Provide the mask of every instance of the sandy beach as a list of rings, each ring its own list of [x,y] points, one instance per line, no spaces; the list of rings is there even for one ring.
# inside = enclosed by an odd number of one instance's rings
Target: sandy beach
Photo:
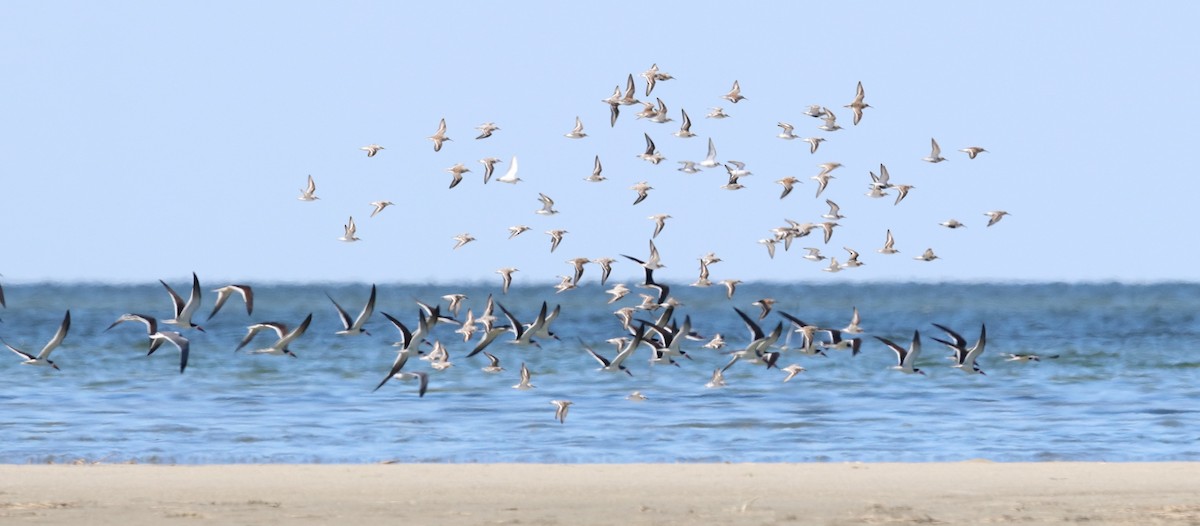
[[[158,524],[175,521],[252,524],[404,523],[413,524],[770,524],[1005,523],[1200,524],[1200,466],[1190,463],[995,463],[981,462],[909,464],[709,464],[555,465],[527,464],[225,465],[171,466],[147,465],[0,465],[0,522],[48,524]]]

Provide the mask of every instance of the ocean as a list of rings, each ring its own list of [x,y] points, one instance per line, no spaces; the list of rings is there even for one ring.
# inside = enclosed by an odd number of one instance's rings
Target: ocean
[[[493,286],[379,284],[377,310],[366,325],[370,335],[344,336],[329,294],[355,316],[368,296],[370,284],[321,283],[256,286],[253,317],[236,297],[207,323],[218,283],[206,283],[197,321],[206,331],[188,330],[192,352],[186,373],[179,373],[179,353],[169,343],[148,357],[144,326],[128,323],[104,330],[126,311],[171,318],[170,301],[160,285],[6,284],[7,309],[0,309],[0,338],[35,355],[53,335],[68,308],[73,318],[70,333],[51,357],[62,370],[21,365],[15,353],[0,361],[0,463],[115,462],[199,464],[218,463],[531,462],[579,463],[686,462],[1011,461],[1200,461],[1200,284],[1146,284],[743,284],[730,301],[722,288],[672,287],[678,320],[687,314],[705,341],[687,341],[678,367],[649,364],[650,348],[642,346],[626,363],[631,375],[598,371],[584,344],[611,358],[616,349],[604,340],[624,334],[613,310],[638,303],[638,291],[613,305],[591,274],[578,289],[556,295],[550,286],[518,286],[495,298],[524,323],[532,320],[544,300],[563,309],[551,329],[560,337],[535,347],[510,345],[504,335],[489,348],[506,370],[484,374],[485,356],[465,357],[472,347],[448,324],[438,325],[430,336],[448,347],[453,367],[436,372],[424,361],[410,361],[405,370],[429,372],[429,392],[419,398],[416,382],[393,380],[373,392],[390,368],[398,333],[380,313],[385,311],[415,329],[420,301],[445,304],[443,294],[465,293],[464,307],[478,313]],[[706,388],[713,371],[729,362],[728,351],[748,345],[751,336],[733,307],[758,318],[754,301],[766,297],[777,299],[775,308],[820,326],[844,327],[857,306],[864,330],[862,352],[831,351],[824,357],[784,351],[777,365],[800,364],[808,370],[785,384],[781,370],[737,362],[725,373],[726,387]],[[233,352],[252,322],[279,321],[293,327],[311,312],[313,324],[290,348],[298,358]],[[974,343],[984,323],[989,339],[978,364],[987,375],[969,375],[951,367],[948,349],[930,338],[946,336],[931,323],[947,325]],[[875,335],[907,345],[915,329],[922,333],[921,376],[890,370],[897,358]],[[1036,362],[1006,362],[1003,352],[1059,356]],[[531,370],[534,390],[514,390],[522,362]],[[556,398],[574,402],[564,424],[554,419]],[[718,332],[729,345],[720,351],[701,346]],[[762,323],[767,332],[783,319],[771,312]],[[267,346],[272,335],[262,334],[247,349]],[[646,395],[641,403],[626,399],[633,390]],[[185,298],[188,283],[171,283]]]

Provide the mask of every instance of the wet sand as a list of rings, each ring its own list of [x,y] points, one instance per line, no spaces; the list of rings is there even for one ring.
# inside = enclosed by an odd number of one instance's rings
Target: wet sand
[[[175,466],[145,465],[0,465],[0,523],[69,524],[157,524],[187,522],[254,524],[407,524],[440,525],[497,524],[806,524],[1001,523],[1200,524],[1200,463],[995,463],[981,462],[909,464],[709,464],[550,465],[530,464],[225,465]]]

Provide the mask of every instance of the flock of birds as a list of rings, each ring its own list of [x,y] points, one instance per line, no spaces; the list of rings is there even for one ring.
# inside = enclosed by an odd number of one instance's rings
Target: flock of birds
[[[664,230],[670,214],[655,214],[646,256],[567,259],[572,271],[560,277],[556,294],[579,288],[587,264],[599,266],[601,288],[606,287],[615,263],[627,261],[642,268],[640,303],[615,310],[614,337],[607,340],[617,350],[611,359],[579,339],[579,347],[598,362],[602,371],[633,375],[625,363],[642,348],[648,349],[650,364],[680,366],[680,359],[690,359],[684,342],[704,341],[702,348],[728,353],[729,363],[713,371],[707,387],[725,386],[724,372],[737,363],[777,368],[786,373],[785,383],[806,369],[798,364],[778,366],[780,360],[790,355],[824,355],[826,351],[847,350],[857,356],[865,343],[857,308],[848,326],[836,328],[812,324],[773,308],[774,298],[761,298],[751,304],[762,309],[756,318],[733,306],[749,335],[745,345],[729,352],[722,334],[704,336],[694,328],[690,317],[676,315],[683,306],[671,293],[671,286],[654,276],[664,266],[654,241]],[[397,355],[375,390],[393,379],[418,381],[418,396],[425,396],[432,372],[451,367],[450,351],[439,336],[441,326],[453,326],[464,342],[474,341],[464,358],[482,355],[488,360],[482,371],[493,375],[505,371],[492,345],[507,335],[509,345],[538,348],[541,342],[563,339],[550,328],[562,309],[543,303],[531,322],[524,323],[491,295],[479,315],[469,308],[465,317],[459,315],[467,296],[448,293],[445,305],[420,303],[417,318],[406,323],[389,314],[380,312],[398,332]],[[180,352],[179,373],[186,371],[190,349],[190,332],[204,330],[197,322],[202,290],[195,272],[186,301],[165,282],[161,282],[172,301],[172,317],[164,319],[132,312],[120,315],[106,331],[128,321],[144,325],[149,355],[168,342]],[[828,210],[817,223],[788,220],[759,241],[773,259],[779,246],[784,250],[816,231],[827,245],[844,217],[838,204],[827,197]],[[306,333],[313,319],[311,313],[296,325],[268,321],[251,324],[235,351],[248,347],[262,333],[273,333],[274,339],[250,353],[297,357],[289,348]],[[637,118],[660,124],[674,121],[661,97],[649,102],[638,100],[633,74],[629,74],[623,90],[619,84],[606,100],[612,128],[616,126],[623,106],[642,105]],[[700,161],[680,160],[678,171],[688,174],[724,168],[724,190],[736,191],[746,187],[739,181],[752,175],[745,162],[719,160],[713,138],[707,140],[707,156]],[[954,367],[969,374],[984,374],[977,363],[986,346],[986,326],[973,345],[949,326],[934,324],[946,337],[933,339],[953,351]],[[873,338],[895,354],[894,369],[907,374],[926,374],[916,364],[922,348],[919,330],[906,345],[878,335]],[[366,327],[374,312],[378,292],[374,285],[362,309],[353,318],[333,297],[329,298],[342,324],[339,335],[369,334]],[[892,182],[887,167],[881,163],[878,174],[870,171],[865,196],[878,199],[894,194],[897,207],[916,186]],[[72,321],[68,310],[53,338],[38,353],[26,352],[0,339],[28,365],[58,367],[49,356],[67,335]],[[699,275],[690,287],[722,286],[727,299],[733,301],[740,279],[710,280],[709,267],[722,261],[714,252],[699,257]],[[805,247],[804,260],[829,262],[822,270],[835,273],[863,265],[858,251],[846,245],[844,262],[821,253],[821,247]],[[234,295],[243,299],[248,316],[254,312],[254,288],[236,283],[221,288],[208,317],[210,321]],[[834,111],[823,105],[811,105],[804,114],[821,120],[819,129],[830,134],[842,129]],[[829,138],[796,136],[793,124],[780,121],[778,139],[806,141],[811,155]],[[860,125],[869,106],[861,81],[851,102],[843,106],[852,112],[854,126]],[[817,182],[815,197],[819,199],[842,164],[827,161],[811,179]],[[674,79],[655,65],[641,74],[648,98],[659,83]],[[644,133],[646,149],[636,156],[656,166],[665,160],[648,131]],[[437,153],[451,140],[444,118],[429,139]],[[498,182],[521,184],[517,156],[512,156]],[[537,215],[549,217],[559,214],[553,198],[539,191]],[[633,206],[645,202],[654,187],[646,180],[631,186]],[[687,111],[680,109],[680,128],[671,135],[684,139],[696,137]],[[361,241],[353,215],[349,217],[338,240],[349,243]],[[457,187],[471,170],[460,162],[445,170],[451,174],[450,189]],[[517,267],[507,266],[495,270],[501,277],[499,295],[507,294]],[[622,282],[607,290],[609,305],[621,301],[633,291]],[[298,198],[306,203],[318,200],[316,180],[310,175]],[[748,100],[737,80],[722,98],[733,105]],[[492,179],[501,158],[481,158],[484,185]],[[898,253],[890,228],[876,252],[885,256]],[[576,141],[588,137],[582,119],[576,116],[574,127],[563,136]],[[599,183],[607,180],[598,154],[586,182]],[[533,389],[531,370],[522,362],[517,390]],[[783,187],[779,199],[786,199],[800,180],[794,176],[774,181]],[[938,142],[931,138],[931,150],[923,160],[932,164],[945,161]],[[485,140],[501,130],[494,122],[480,124],[476,140]],[[548,229],[550,253],[557,250],[567,230]],[[565,421],[571,400],[553,400],[556,420]],[[469,232],[453,236],[455,251],[476,240]],[[990,228],[1009,214],[1002,209],[985,212]],[[382,200],[371,202],[371,218],[383,213],[393,202]],[[373,143],[361,148],[369,158],[381,155],[386,147]],[[988,151],[976,145],[959,149],[971,160]],[[509,226],[509,240],[532,229],[527,224]],[[929,247],[913,259],[928,262],[940,257]],[[712,107],[706,119],[730,118],[722,107]],[[770,331],[759,325],[774,312],[781,318]],[[940,226],[955,230],[966,225],[950,218]],[[1037,361],[1036,355],[1008,355],[1008,360]],[[428,370],[415,370],[414,359],[429,361]],[[793,334],[799,334],[800,346],[789,346]],[[646,399],[634,391],[630,400]],[[0,307],[6,307],[1,287]]]

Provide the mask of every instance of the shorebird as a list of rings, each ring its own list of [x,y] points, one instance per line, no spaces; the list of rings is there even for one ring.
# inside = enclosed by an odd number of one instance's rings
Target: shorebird
[[[859,334],[863,332],[862,328],[860,326],[861,319],[860,318],[859,312],[856,307],[854,307],[852,317],[850,323],[844,328],[840,332],[854,334]]]
[[[678,161],[679,164],[684,165],[676,170],[689,174],[699,173],[701,170],[697,167],[697,163],[693,161]]]
[[[551,402],[556,408],[555,417],[561,424],[565,423],[565,419],[567,416],[569,408],[573,403],[571,400],[552,400]]]
[[[709,349],[718,350],[722,349],[725,345],[725,341],[723,337],[720,333],[716,333],[710,341],[703,345],[703,347]]]
[[[655,222],[655,228],[651,238],[656,238],[661,232],[664,228],[666,219],[673,218],[668,214],[655,214],[647,218]]]
[[[810,177],[810,179],[818,181],[818,187],[816,192],[815,197],[819,198],[821,194],[826,188],[828,186],[829,180],[835,178],[828,172],[822,172],[815,176]]]
[[[825,141],[826,139],[822,137],[808,137],[801,140],[810,144],[810,154],[815,154],[818,149],[820,143]]]
[[[587,136],[587,134],[583,132],[583,124],[578,116],[577,116],[575,120],[575,124],[573,129],[569,132],[563,135],[566,137],[573,139],[578,139],[583,138]]]
[[[605,292],[613,297],[607,301],[608,304],[614,303],[630,293],[630,289],[622,283],[618,283],[613,287]]]
[[[484,173],[484,183],[487,184],[494,173],[495,164],[503,162],[499,158],[491,157],[485,157],[477,161],[484,165],[485,172]]]
[[[636,205],[645,200],[648,195],[648,191],[654,189],[645,180],[630,187],[630,189],[636,191],[638,195],[632,205]]]
[[[377,144],[370,144],[359,149],[367,152],[367,157],[374,157],[377,153],[385,148]]]
[[[251,286],[247,285],[233,284],[213,290],[218,296],[215,302],[213,309],[206,320],[211,320],[234,293],[239,294],[245,304],[248,315],[252,315],[254,301],[253,290]]]
[[[932,148],[930,155],[926,157],[922,158],[922,160],[928,162],[933,163],[937,163],[947,160],[941,156],[941,150],[938,144],[935,139],[931,138],[931,142]]]
[[[481,132],[479,136],[476,137],[477,140],[486,138],[491,137],[494,131],[501,130],[492,122],[486,122],[475,128]]]
[[[951,348],[954,352],[956,363],[953,367],[959,369],[968,374],[986,374],[981,370],[976,362],[986,347],[986,325],[981,325],[980,335],[974,346],[967,348],[967,342],[961,335],[941,324],[933,323],[934,326],[947,333],[953,342],[932,338],[936,341]]]
[[[775,137],[787,140],[792,140],[798,138],[794,133],[794,127],[792,124],[784,122],[778,122],[777,126],[783,130]]]
[[[56,370],[60,370],[58,366],[49,358],[51,352],[57,348],[65,338],[71,325],[71,320],[70,311],[67,310],[63,320],[52,338],[40,351],[37,355],[30,354],[20,350],[12,346],[2,339],[0,341],[6,347],[10,350],[23,358],[22,365],[48,366]]]
[[[740,86],[737,80],[735,80],[731,89],[728,93],[722,96],[722,98],[731,102],[736,103],[742,100],[746,99],[746,97],[742,96]]]
[[[820,248],[814,247],[804,247],[804,250],[809,251],[803,258],[811,261],[818,262],[822,260],[826,259],[826,257],[820,253]]]
[[[592,182],[601,182],[607,179],[602,176],[602,172],[603,168],[600,160],[598,155],[596,155],[594,161],[594,167],[592,173],[589,177],[584,178],[585,181]]]
[[[527,390],[537,387],[531,384],[531,374],[525,363],[522,363],[520,373],[520,382],[512,387],[512,388],[520,390]]]
[[[811,117],[818,118],[825,116],[825,108],[818,104],[813,104],[808,107],[804,114]]]
[[[468,233],[460,233],[452,238],[457,242],[451,250],[455,250],[475,240],[475,238]]]
[[[316,187],[313,177],[308,174],[307,185],[304,189],[301,189],[301,195],[296,199],[303,201],[312,201],[321,199],[315,195]]]
[[[342,330],[336,332],[336,334],[343,335],[371,334],[364,327],[366,322],[372,314],[375,307],[376,299],[376,287],[373,283],[369,297],[360,314],[352,321],[347,312],[327,293],[327,296],[335,306],[340,320],[343,326]]]
[[[631,105],[639,102],[636,98],[636,90],[632,74],[628,74],[627,78],[626,87],[623,95],[615,101],[620,105]]]
[[[636,330],[633,338],[628,340],[611,361],[600,355],[589,346],[580,341],[580,343],[591,356],[601,364],[600,371],[611,372],[623,372],[632,377],[632,373],[622,363],[629,358],[640,345],[644,335],[644,329],[645,325],[639,325]]]
[[[706,114],[706,118],[724,119],[730,117],[721,107],[711,107],[709,112]]]
[[[807,370],[805,368],[797,364],[793,364],[781,369],[788,374],[784,379],[783,382],[787,382],[794,378],[798,374]]]
[[[665,123],[673,120],[669,116],[667,107],[661,98],[657,98],[657,105],[654,111],[654,114],[649,116],[649,121],[657,123]]]
[[[551,237],[551,245],[550,252],[554,252],[557,248],[561,242],[564,234],[569,232],[567,230],[559,229],[555,229],[553,230],[549,230],[544,233]]]
[[[360,240],[361,238],[356,237],[356,226],[352,216],[350,216],[347,224],[344,225],[344,235],[337,239],[344,242],[355,242]]]
[[[822,109],[823,113],[823,118],[824,124],[818,126],[818,129],[830,132],[836,131],[842,129],[842,127],[836,123],[836,115],[827,108],[823,107]]]
[[[795,184],[801,181],[794,176],[789,176],[782,179],[775,181],[775,183],[782,185],[783,189],[779,198],[782,199],[789,195],[792,191]]]
[[[300,325],[289,331],[284,324],[277,322],[263,322],[248,326],[248,332],[239,345],[235,348],[236,352],[244,347],[260,332],[267,330],[274,330],[277,336],[277,340],[268,347],[252,351],[253,354],[262,354],[285,355],[295,358],[296,356],[288,347],[294,341],[306,332],[312,320],[312,315],[310,312]]]
[[[153,354],[154,350],[164,341],[172,343],[180,352],[180,374],[182,374],[186,368],[188,361],[190,350],[190,341],[178,332],[172,331],[160,331],[149,336],[157,345],[152,344],[151,350],[148,354]]]
[[[778,239],[772,238],[766,238],[762,239],[758,239],[757,243],[764,245],[767,250],[769,258],[773,259],[775,256],[775,248],[779,241]]]
[[[593,259],[591,262],[601,267],[601,278],[600,282],[601,286],[604,286],[612,271],[611,265],[615,262],[615,259],[607,257]]]
[[[444,141],[450,141],[451,139],[446,136],[446,123],[444,117],[440,121],[439,126],[434,135],[428,137],[434,144],[434,151],[437,152],[441,149]]]
[[[924,261],[932,261],[939,258],[934,252],[931,248],[927,248],[922,255],[913,257],[913,259]]]
[[[840,207],[836,203],[829,199],[826,199],[825,202],[830,207],[829,211],[821,216],[823,218],[829,219],[835,221],[847,217],[840,214]]]
[[[771,311],[773,306],[776,302],[776,300],[772,298],[763,298],[752,303],[750,305],[759,306],[761,310],[758,320],[763,320]]]
[[[655,144],[648,134],[649,133],[644,133],[645,140],[647,145],[644,153],[638,155],[638,157],[651,163],[656,165],[666,158],[662,154],[657,151]]]
[[[625,399],[636,402],[641,402],[647,400],[647,397],[638,391],[634,391],[628,395]]]
[[[1051,355],[1043,356],[1035,354],[1025,353],[1000,353],[1004,356],[1009,357],[1004,361],[1029,361],[1040,362],[1042,358],[1051,359],[1055,359],[1059,358],[1059,355]]]
[[[966,153],[970,159],[975,159],[979,153],[987,152],[987,150],[981,147],[973,146],[965,148],[958,150],[958,151]]]
[[[480,369],[486,373],[493,374],[498,373],[504,371],[504,369],[500,364],[499,359],[495,356],[485,351],[482,353],[487,357],[489,361],[489,365]]]
[[[507,294],[512,282],[512,274],[520,269],[513,267],[504,267],[495,271],[502,275],[503,284],[502,293]]]
[[[1012,215],[1007,212],[1002,210],[996,210],[994,211],[986,212],[983,214],[989,216],[989,221],[987,225],[989,227],[995,224],[1001,220],[1005,215]]]
[[[539,200],[542,204],[542,208],[535,211],[536,214],[541,215],[553,215],[559,213],[558,211],[553,209],[554,201],[549,197],[543,193],[539,193]]]
[[[150,345],[149,351],[152,352],[157,349],[157,347],[161,345],[162,341],[153,339],[153,335],[158,331],[158,323],[155,317],[134,313],[127,313],[121,315],[118,319],[105,329],[106,332],[121,323],[129,321],[134,321],[142,323],[146,326]]]
[[[451,167],[444,170],[452,175],[452,180],[448,188],[454,188],[459,184],[460,184],[463,178],[462,174],[470,172],[471,170],[467,168],[462,163],[458,163]]]
[[[690,131],[692,123],[686,111],[681,108],[682,120],[680,130],[673,133],[674,136],[682,138],[690,138],[695,136],[696,134]]]
[[[896,249],[894,249],[894,239],[890,230],[888,228],[885,243],[883,247],[876,251],[883,254],[894,254],[900,252]]]
[[[192,318],[199,307],[201,299],[200,285],[196,275],[193,271],[193,281],[191,291],[188,299],[186,303],[182,299],[171,287],[161,280],[160,281],[171,297],[173,305],[174,317],[170,319],[163,320],[162,323],[176,325],[182,328],[193,328],[204,332],[203,328],[193,323]]]
[[[704,160],[697,164],[702,167],[709,168],[720,166],[720,162],[716,160],[717,152],[713,141],[710,137],[708,140],[708,147],[707,154]]]
[[[379,213],[385,209],[386,207],[394,205],[394,203],[390,201],[376,201],[369,203],[375,209],[371,212],[370,217],[375,217]]]
[[[726,385],[723,374],[723,370],[718,368],[719,369],[715,369],[709,382],[705,384],[705,388],[714,388],[725,387]]]
[[[505,174],[497,179],[498,182],[502,182],[510,184],[515,184],[520,181],[523,181],[517,176],[518,170],[518,164],[516,156],[513,156],[509,166]]]
[[[531,229],[531,227],[524,225],[516,225],[508,227],[509,233],[510,231],[509,240],[521,234],[522,233]]]
[[[894,202],[894,205],[898,205],[908,194],[908,192],[912,189],[916,187],[912,185],[899,184],[892,186],[898,191],[897,196]]]
[[[859,259],[859,253],[851,248],[843,246],[844,250],[846,250],[849,254],[847,261],[841,266],[844,268],[854,268],[862,266],[864,264]]]
[[[870,107],[872,107],[864,102],[865,93],[861,81],[858,81],[855,98],[851,103],[844,106],[844,107],[851,108],[854,114],[853,124],[856,125],[860,122],[863,114],[863,109]]]
[[[465,294],[457,293],[452,294],[446,294],[440,298],[448,302],[447,310],[456,318],[459,314],[463,300],[470,299]]]
[[[830,261],[827,267],[822,268],[822,271],[833,273],[839,272],[843,269],[837,261],[835,256],[829,258]]]
[[[947,228],[952,229],[964,228],[967,226],[953,218],[945,221],[938,224]]]
[[[738,284],[742,283],[742,281],[737,279],[725,279],[717,283],[723,285],[724,285],[727,291],[727,299],[731,300],[736,290]]]
[[[564,261],[567,263],[571,264],[573,268],[573,276],[568,279],[573,284],[578,284],[584,272],[584,265],[592,261],[586,257],[578,257]]]
[[[919,331],[915,330],[910,346],[906,349],[887,339],[879,336],[873,336],[887,346],[897,354],[897,365],[891,367],[891,369],[900,371],[907,374],[917,374],[926,375],[923,371],[915,367],[915,361],[920,352],[921,348]]]
[[[387,376],[376,386],[375,391],[379,389],[389,380],[393,378],[406,381],[415,379],[419,381],[418,388],[418,393],[419,397],[423,397],[427,390],[429,380],[428,373],[422,372],[406,372],[402,371],[403,366],[406,365],[409,355],[405,353],[400,353],[395,360]]]

